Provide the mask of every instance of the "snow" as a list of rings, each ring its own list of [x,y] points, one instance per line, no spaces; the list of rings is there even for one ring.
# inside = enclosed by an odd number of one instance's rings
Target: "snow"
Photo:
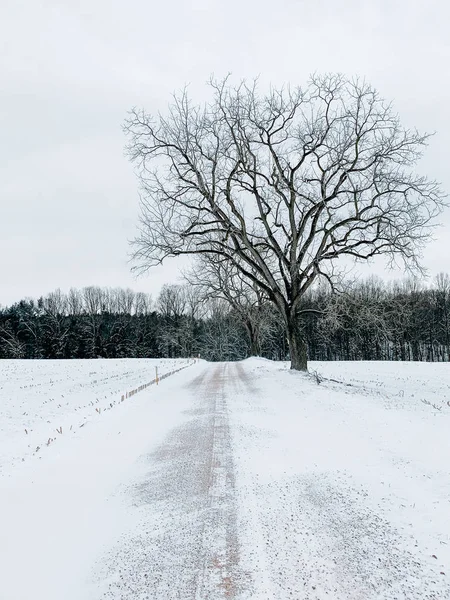
[[[87,597],[86,577],[97,555],[122,529],[128,521],[128,515],[118,511],[114,490],[132,470],[137,457],[151,444],[161,442],[168,430],[180,419],[186,400],[172,397],[170,404],[162,401],[173,387],[172,376],[122,401],[122,396],[155,378],[155,366],[162,376],[179,369],[177,384],[182,381],[188,370],[197,368],[188,360],[143,360],[36,361],[0,361],[1,400],[0,409],[2,470],[0,480],[0,600],[79,600]],[[32,452],[36,444],[55,434],[56,427],[63,425],[63,433],[48,446],[44,444],[39,452]],[[25,427],[29,428],[28,437],[24,431]]]
[[[188,360],[180,361],[165,359],[123,359],[101,360],[4,360],[0,362],[0,440],[0,473],[19,462],[42,453],[62,436],[75,435],[77,431],[127,399],[128,394],[140,386],[155,381],[157,367],[159,377],[189,364]]]
[[[450,364],[346,363],[314,363],[310,366],[327,378],[340,379],[342,384],[326,380],[317,385],[315,378],[289,372],[286,365],[278,365],[262,360],[247,361],[246,371],[256,387],[250,397],[259,399],[249,402],[249,390],[244,387],[232,399],[230,406],[236,465],[241,483],[240,517],[246,570],[255,574],[256,589],[251,597],[258,598],[417,598],[450,598],[450,475],[450,409],[447,404],[449,398]],[[259,528],[261,540],[255,545],[255,533]],[[268,564],[273,576],[267,584]],[[441,407],[438,411],[422,400]]]
[[[220,600],[227,597],[242,600],[368,600],[450,598],[450,364],[363,362],[311,363],[309,376],[289,371],[287,364],[258,359],[220,364],[186,361],[139,360],[53,361],[0,361],[0,532],[0,600],[41,600],[172,599]],[[162,374],[184,369],[122,401],[122,395],[152,380],[156,364]],[[47,447],[46,437],[56,438]]]

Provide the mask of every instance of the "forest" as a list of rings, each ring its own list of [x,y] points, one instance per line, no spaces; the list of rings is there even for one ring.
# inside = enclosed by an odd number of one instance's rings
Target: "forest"
[[[199,356],[210,361],[238,360],[254,355],[276,360],[289,360],[289,347],[285,329],[274,307],[258,294],[241,296],[236,302],[191,284],[164,285],[155,301],[150,295],[128,289],[89,287],[80,290],[72,289],[66,294],[58,290],[38,299],[24,299],[10,306],[0,308],[0,358],[27,359],[142,358],[167,358]],[[346,283],[342,292],[333,294],[319,286],[304,297],[302,305],[302,328],[307,344],[309,360],[381,360],[448,361],[450,356],[450,276],[440,273],[427,287],[413,278],[388,284],[374,277],[355,283]]]

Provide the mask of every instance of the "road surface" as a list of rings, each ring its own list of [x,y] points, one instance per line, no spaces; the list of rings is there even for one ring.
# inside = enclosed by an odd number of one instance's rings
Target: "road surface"
[[[188,396],[192,407],[186,411],[187,421],[172,431],[160,446],[145,458],[147,469],[140,480],[127,490],[142,515],[139,530],[119,546],[117,553],[111,552],[107,561],[109,572],[116,575],[104,598],[207,599],[236,598],[247,587],[248,581],[240,568],[234,463],[232,451],[227,397],[234,385],[242,385],[244,381],[242,368],[227,364],[216,364],[207,366],[179,391]]]

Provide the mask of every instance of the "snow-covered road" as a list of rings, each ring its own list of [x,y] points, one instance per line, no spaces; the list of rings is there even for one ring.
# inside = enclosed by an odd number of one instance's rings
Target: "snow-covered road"
[[[190,408],[186,412],[187,419],[170,433],[161,445],[142,459],[142,472],[125,491],[138,516],[138,526],[132,531],[127,531],[122,539],[103,561],[104,570],[105,598],[206,599],[236,598],[245,587],[240,567],[235,480],[228,415],[227,397],[235,367],[224,364],[207,366],[183,388],[183,394],[189,397]]]
[[[41,458],[14,467],[0,478],[0,600],[223,600],[331,600],[450,599],[450,374],[448,365],[365,363],[323,363],[311,366],[321,372],[324,380],[290,372],[285,364],[253,359],[240,363],[196,364],[168,378],[159,386],[141,392],[130,404],[122,403],[90,427]]]

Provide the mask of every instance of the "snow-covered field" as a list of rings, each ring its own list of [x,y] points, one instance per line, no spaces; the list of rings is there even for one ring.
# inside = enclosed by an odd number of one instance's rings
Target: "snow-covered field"
[[[310,367],[325,378],[319,385],[314,376],[303,377],[288,371],[287,366],[257,359],[247,362],[246,373],[256,401],[248,401],[249,391],[241,388],[230,403],[231,429],[234,433],[235,459],[242,492],[239,503],[245,569],[254,573],[254,598],[363,599],[391,600],[396,599],[450,598],[450,388],[450,364],[345,362],[335,363],[311,363]]]
[[[159,377],[189,364],[189,360],[149,359],[115,360],[4,360],[0,362],[0,474],[18,462],[43,453],[63,436],[75,436],[80,428],[98,419],[103,414],[123,401],[132,401],[133,395],[128,399],[129,393],[155,380],[157,367]]]
[[[311,361],[308,366],[311,373],[317,372],[326,379],[330,379],[347,384],[352,387],[352,391],[360,393],[374,395],[386,400],[385,407],[398,409],[403,407],[409,410],[424,409],[421,403],[434,406],[435,410],[450,410],[450,363],[443,363],[362,361],[356,362],[337,361],[333,362],[319,362]]]
[[[310,363],[310,376],[291,372],[287,364],[252,358],[241,363],[208,364],[204,362],[128,360],[112,361],[2,361],[0,370],[0,600],[169,600],[194,598],[198,600],[394,600],[450,599],[450,364],[415,363]],[[188,367],[132,396],[126,394],[154,380],[156,364],[161,374]]]
[[[137,458],[150,445],[161,441],[180,416],[186,400],[167,396],[192,367],[192,361],[184,360],[138,360],[35,361],[0,361],[0,460],[2,467],[0,474],[0,600],[83,600],[88,597],[87,576],[98,554],[124,526],[129,515],[116,511],[113,492],[129,475]],[[155,380],[157,366],[159,378],[178,369],[182,371],[134,394],[129,393]],[[56,432],[62,425],[62,434]]]

